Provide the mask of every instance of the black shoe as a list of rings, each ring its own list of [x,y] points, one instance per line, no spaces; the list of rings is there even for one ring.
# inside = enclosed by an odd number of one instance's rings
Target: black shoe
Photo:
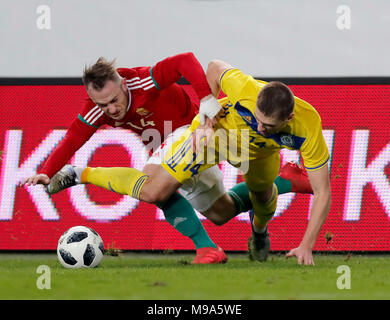
[[[252,227],[252,235],[248,239],[248,248],[249,256],[250,260],[255,261],[263,262],[267,260],[268,255],[270,248],[270,239],[268,231],[268,225],[264,233],[258,233],[253,230],[253,218],[254,214],[252,209],[249,214],[250,214],[250,219]]]

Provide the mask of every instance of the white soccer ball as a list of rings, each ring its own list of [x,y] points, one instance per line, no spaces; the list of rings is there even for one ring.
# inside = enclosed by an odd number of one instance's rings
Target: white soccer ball
[[[102,239],[98,233],[92,229],[84,226],[74,226],[67,230],[59,239],[57,249],[57,256],[62,265],[66,268],[92,268],[97,266],[102,260],[104,252],[104,247]]]

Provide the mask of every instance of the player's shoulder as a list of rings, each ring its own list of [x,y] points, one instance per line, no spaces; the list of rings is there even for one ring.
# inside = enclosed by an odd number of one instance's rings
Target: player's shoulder
[[[125,78],[127,86],[130,91],[139,90],[143,92],[154,87],[155,84],[152,78],[151,71],[151,66],[138,66],[140,67],[126,68],[118,68],[117,70],[119,74],[122,78]]]
[[[219,79],[220,83],[228,81],[245,82],[249,81],[255,83],[256,81],[253,77],[247,74],[246,74],[241,70],[237,68],[232,67],[223,71],[219,77]]]
[[[229,68],[224,71],[220,76],[220,82],[222,90],[231,98],[238,100],[246,99],[256,97],[260,89],[264,86],[265,82],[256,80],[252,76],[245,73],[241,70],[237,68]]]
[[[150,67],[144,67],[140,66],[142,67],[124,68],[117,68],[117,71],[120,76],[128,81],[137,80],[138,78],[138,80],[142,77],[146,76],[150,74]]]
[[[308,102],[298,97],[294,96],[295,101],[294,112],[294,113],[298,113],[305,119],[309,121],[316,120],[321,121],[320,115],[319,114],[317,110]]]
[[[293,120],[294,124],[295,130],[299,131],[303,135],[308,135],[308,133],[317,128],[317,129],[322,127],[321,117],[318,112],[311,104],[304,100],[297,97],[295,97],[294,116]]]

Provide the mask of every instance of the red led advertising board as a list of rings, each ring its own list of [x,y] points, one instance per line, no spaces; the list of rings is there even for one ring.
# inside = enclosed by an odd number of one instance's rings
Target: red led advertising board
[[[46,193],[42,186],[20,188],[16,186],[22,178],[33,175],[64,135],[67,127],[78,114],[87,95],[82,85],[2,85],[0,89],[0,202],[0,250],[51,250],[56,248],[58,239],[65,230],[76,225],[86,225],[96,230],[102,237],[106,248],[113,247],[124,250],[194,250],[192,242],[180,234],[166,222],[161,211],[154,206],[92,186],[77,186],[51,196]],[[390,245],[390,111],[390,85],[289,85],[295,95],[311,103],[321,115],[324,135],[331,155],[330,167],[333,206],[319,236],[314,250],[325,251],[390,251]],[[106,128],[98,131],[71,159],[71,163],[83,166],[129,166],[142,169],[148,156],[139,138],[130,131]],[[287,194],[279,196],[277,211],[269,226],[272,251],[284,251],[298,246],[307,227],[312,199],[310,195]],[[211,238],[225,250],[236,251],[246,250],[251,230],[246,212],[222,226],[216,226],[198,214]],[[225,188],[229,189],[242,179],[238,170],[222,162]],[[291,151],[281,151],[283,161],[298,160],[298,153]]]

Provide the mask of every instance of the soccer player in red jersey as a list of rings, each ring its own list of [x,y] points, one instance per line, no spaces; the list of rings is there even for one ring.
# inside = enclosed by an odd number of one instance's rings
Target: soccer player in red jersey
[[[90,97],[86,102],[81,112],[70,126],[64,138],[49,157],[38,174],[25,179],[21,184],[49,184],[51,179],[69,160],[79,148],[83,146],[96,131],[100,127],[104,125],[129,129],[142,136],[150,128],[162,139],[172,131],[189,124],[198,112],[198,106],[177,82],[182,77],[189,81],[200,100],[210,95],[211,92],[206,80],[203,68],[192,53],[182,53],[162,60],[152,67],[119,68],[115,69],[113,63],[101,58],[92,66],[85,70],[83,79]],[[181,233],[191,238],[198,250],[194,263],[213,263],[226,262],[227,258],[223,251],[211,241],[192,207],[185,198],[178,193],[174,193],[171,200],[159,205],[163,211],[167,220]],[[149,143],[149,136],[141,140],[150,148],[151,154],[161,144],[161,140]],[[155,159],[151,157],[143,172],[150,175],[156,168]],[[197,194],[187,191],[190,197],[200,197],[206,191],[198,188]],[[210,179],[210,183],[204,187],[211,188],[216,184],[215,179]]]
[[[98,128],[104,125],[129,129],[141,135],[143,141],[150,150],[151,155],[142,173],[136,174],[133,183],[140,188],[133,188],[139,192],[147,177],[159,177],[153,180],[153,185],[167,179],[173,179],[161,166],[164,151],[168,149],[174,140],[186,129],[198,112],[198,103],[193,101],[181,86],[176,83],[182,76],[189,81],[196,93],[201,103],[210,99],[212,95],[203,70],[200,64],[192,53],[183,53],[164,59],[152,67],[119,68],[115,69],[113,64],[101,58],[92,66],[84,71],[83,81],[90,97],[81,112],[68,129],[67,134],[47,160],[39,173],[24,180],[21,184],[49,184],[51,179],[69,160],[79,148],[85,144]],[[222,175],[217,165],[192,178],[180,187],[180,193],[176,192],[177,184],[172,184],[172,188],[165,190],[165,194],[153,194],[153,188],[134,197],[155,204],[161,208],[167,221],[184,235],[190,237],[198,251],[193,263],[217,263],[226,262],[227,258],[222,249],[211,241],[193,209],[194,207],[215,223],[222,224],[237,214],[250,209],[249,193],[244,183],[235,186],[228,197],[225,193],[222,182]],[[226,212],[226,216],[218,214],[224,210],[208,210],[223,194],[229,202],[227,206],[238,208],[232,212]],[[163,139],[149,142],[151,129]],[[280,181],[289,186],[292,182],[279,177]],[[114,190],[108,186],[110,190],[126,194],[129,190]],[[289,187],[284,192],[297,192]],[[161,140],[165,140],[161,146]]]

